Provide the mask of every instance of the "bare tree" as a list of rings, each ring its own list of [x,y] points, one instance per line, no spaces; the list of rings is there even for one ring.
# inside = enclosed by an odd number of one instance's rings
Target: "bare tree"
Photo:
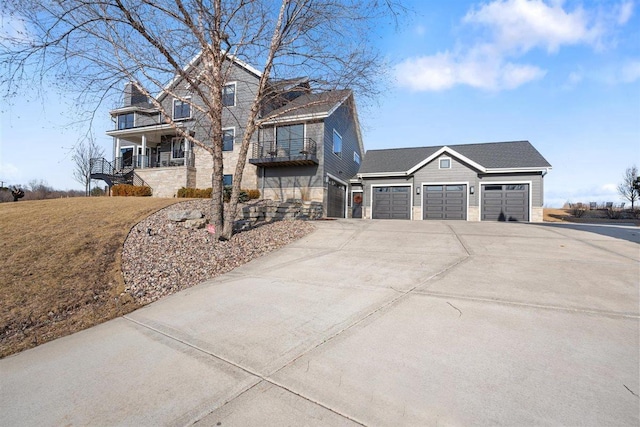
[[[352,88],[360,98],[375,95],[385,69],[383,62],[369,40],[379,26],[395,18],[401,7],[392,0],[99,0],[42,1],[38,0],[7,0],[2,14],[14,24],[15,31],[4,35],[0,60],[7,69],[5,82],[7,94],[16,93],[15,88],[29,80],[52,81],[65,90],[75,90],[82,105],[92,105],[95,111],[100,103],[120,96],[119,89],[127,82],[132,82],[162,114],[178,135],[211,154],[213,162],[212,185],[213,221],[218,239],[228,239],[232,233],[246,158],[252,136],[261,125],[262,107],[266,100],[274,100],[272,80],[307,76],[317,90]],[[231,69],[229,65],[235,58],[258,67],[260,78],[245,122],[238,125],[244,130],[233,180],[231,201],[225,218],[223,206],[223,177],[222,88]],[[173,120],[170,108],[161,102],[167,95],[189,104],[204,131],[195,134],[188,132]],[[185,84],[179,87],[166,82],[177,79]]]
[[[104,157],[104,149],[96,144],[95,140],[91,139],[86,139],[77,144],[74,148],[72,158],[75,167],[73,171],[73,176],[75,180],[85,186],[85,196],[90,196],[91,172],[91,158]]]
[[[637,166],[634,165],[628,168],[627,168],[623,176],[623,181],[618,185],[617,189],[620,195],[631,202],[632,213],[635,211],[634,207],[635,201],[640,199],[640,189],[638,186],[638,182],[640,179],[639,171]]]

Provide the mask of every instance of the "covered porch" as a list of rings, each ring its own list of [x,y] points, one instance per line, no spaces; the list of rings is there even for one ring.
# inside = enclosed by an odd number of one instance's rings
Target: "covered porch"
[[[177,135],[175,130],[170,124],[161,124],[108,131],[107,135],[114,137],[114,159],[113,166],[116,171],[136,169],[182,167],[194,167],[194,157],[191,145],[187,139]]]

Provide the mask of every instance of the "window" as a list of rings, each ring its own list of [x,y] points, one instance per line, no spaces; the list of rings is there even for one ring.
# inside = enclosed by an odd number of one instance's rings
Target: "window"
[[[234,83],[223,86],[222,93],[222,104],[226,107],[235,106],[236,102],[235,96],[236,88],[236,84]]]
[[[464,186],[462,185],[447,185],[446,187],[446,191],[462,191],[464,190]]]
[[[233,151],[233,147],[235,136],[235,131],[234,127],[229,129],[223,129],[223,151]]]
[[[223,184],[225,187],[229,187],[232,186],[233,179],[233,175],[225,175],[227,174],[223,175]]]
[[[134,113],[128,113],[126,114],[118,115],[118,130],[133,128],[134,126]]]
[[[191,98],[187,98],[185,101],[177,99],[174,99],[173,110],[173,120],[180,120],[187,119],[191,118],[191,106],[189,102]]]
[[[439,168],[442,169],[447,169],[451,168],[451,159],[449,158],[441,158],[439,161]]]
[[[501,191],[503,190],[503,186],[501,185],[485,185],[484,188],[485,191]]]
[[[294,125],[280,126],[276,128],[276,149],[278,157],[282,157],[297,156],[304,148],[304,124],[296,124]]]
[[[359,165],[361,162],[360,155],[356,152],[354,150],[353,156],[354,162]]]
[[[333,152],[340,157],[342,156],[342,138],[340,134],[334,129],[333,132]]]
[[[174,159],[180,158],[184,158],[185,156],[185,142],[183,138],[175,137],[177,138],[172,138],[172,146],[171,157]]]

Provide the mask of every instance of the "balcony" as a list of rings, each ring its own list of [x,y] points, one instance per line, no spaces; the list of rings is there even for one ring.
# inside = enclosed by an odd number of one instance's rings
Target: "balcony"
[[[116,158],[113,163],[114,169],[118,171],[122,170],[126,170],[146,168],[175,167],[194,167],[195,163],[194,155],[193,151],[188,151],[183,153],[183,157],[179,158],[171,158],[171,152],[164,152],[154,153],[149,156],[128,156]]]
[[[317,152],[317,144],[312,138],[301,138],[282,141],[260,141],[252,144],[252,154],[249,162],[257,166],[266,167],[297,166],[318,165]]]

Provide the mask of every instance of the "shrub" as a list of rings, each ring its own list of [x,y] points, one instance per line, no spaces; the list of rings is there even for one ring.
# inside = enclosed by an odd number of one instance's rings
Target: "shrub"
[[[606,210],[607,217],[610,219],[620,219],[622,215],[622,211],[620,210],[615,209],[612,207],[607,207]]]
[[[136,186],[128,184],[117,184],[112,187],[112,196],[124,196],[143,197],[152,195],[152,189],[147,186]]]
[[[570,212],[575,218],[579,218],[583,216],[587,209],[586,205],[583,205],[583,203],[579,203],[571,204],[570,202]]]
[[[178,190],[177,197],[180,198],[211,198],[212,194],[212,188],[201,189],[193,188],[189,188],[183,187]]]
[[[250,198],[246,190],[241,189],[239,195],[239,203],[243,203],[247,202]],[[232,191],[232,187],[228,186],[225,186],[224,189],[224,199],[223,197],[224,202],[229,202],[230,200]]]
[[[177,195],[178,198],[211,198],[212,194],[212,188],[202,189],[190,188],[184,188],[179,189]],[[243,203],[251,199],[256,199],[260,198],[260,194],[259,190],[240,190],[239,199],[240,202]],[[228,186],[223,189],[224,202],[229,202],[231,194],[232,188]]]
[[[251,189],[249,190],[245,190],[247,194],[249,199],[251,200],[255,199],[259,199],[261,195],[260,196],[260,191],[257,189]]]

